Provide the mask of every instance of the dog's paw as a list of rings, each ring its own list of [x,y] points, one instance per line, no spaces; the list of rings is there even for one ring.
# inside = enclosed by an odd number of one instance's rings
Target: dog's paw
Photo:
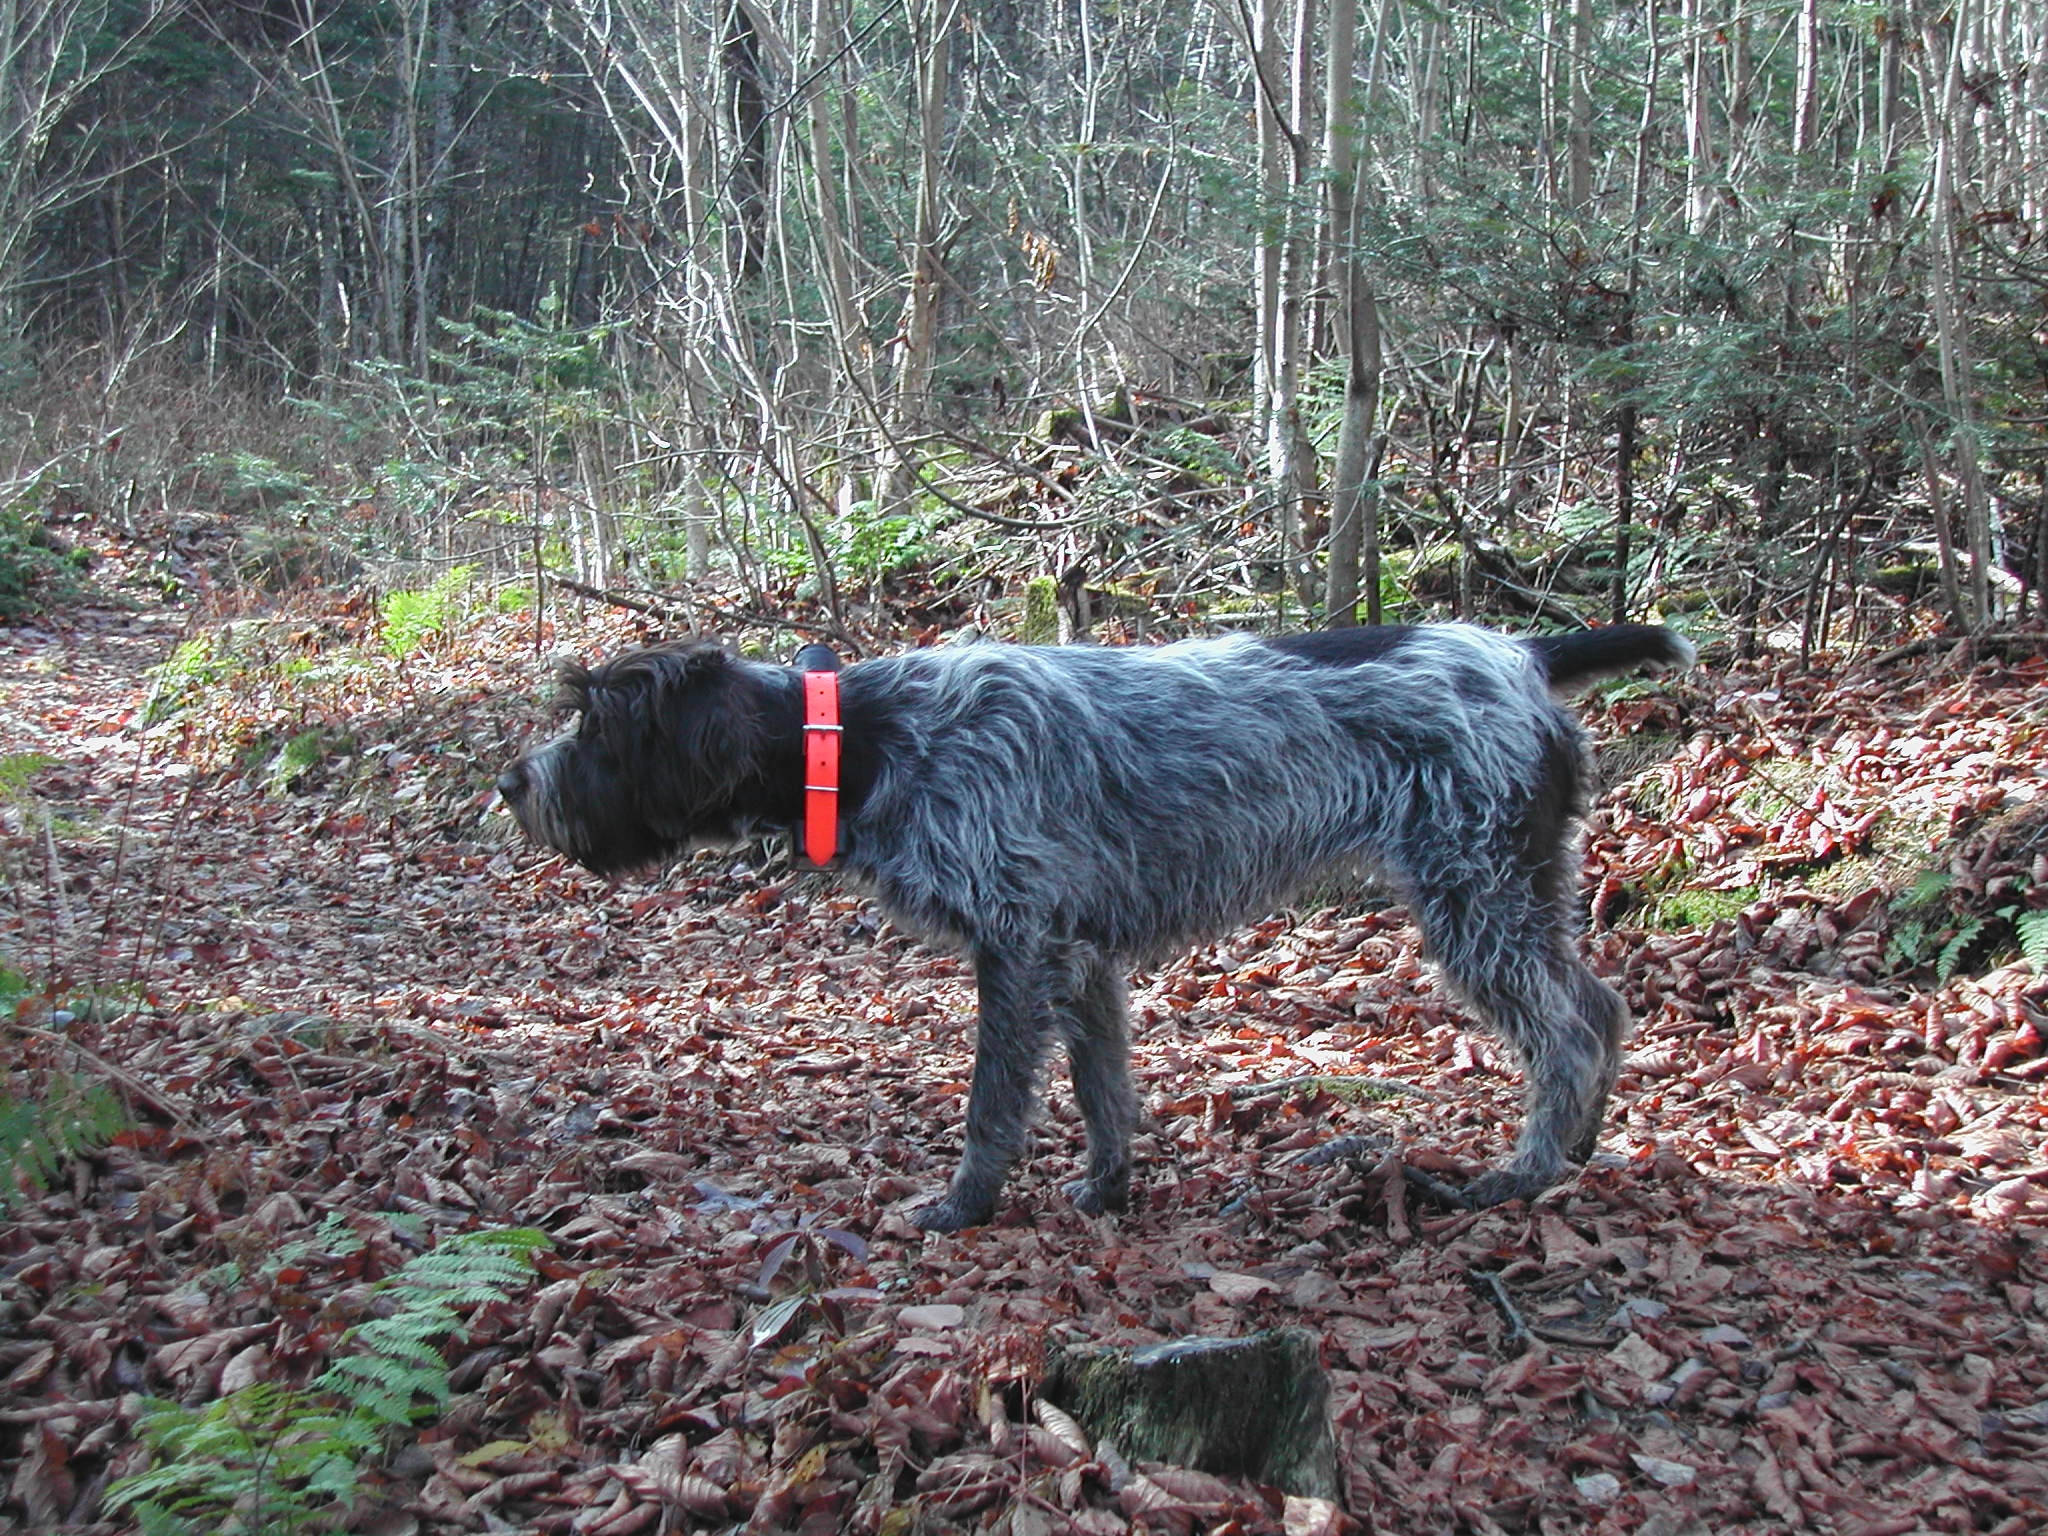
[[[993,1206],[971,1206],[950,1194],[912,1211],[910,1215],[912,1223],[928,1232],[951,1233],[986,1224],[993,1215]]]
[[[1446,1210],[1475,1210],[1482,1207],[1472,1198],[1471,1191],[1477,1184],[1465,1186],[1454,1185],[1411,1167],[1404,1167],[1401,1176],[1403,1184],[1422,1202]]]
[[[1063,1185],[1063,1192],[1070,1200],[1074,1207],[1084,1215],[1097,1216],[1126,1210],[1129,1205],[1129,1187],[1126,1181],[1103,1181],[1081,1178]]]
[[[1554,1174],[1507,1168],[1490,1171],[1461,1186],[1453,1185],[1412,1168],[1404,1168],[1403,1181],[1423,1199],[1448,1210],[1474,1211],[1487,1209],[1518,1199],[1530,1199],[1562,1181],[1571,1172],[1568,1168]]]

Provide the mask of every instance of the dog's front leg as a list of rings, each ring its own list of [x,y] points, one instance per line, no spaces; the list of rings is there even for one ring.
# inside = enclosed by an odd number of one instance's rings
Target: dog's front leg
[[[1050,1025],[1047,968],[1041,955],[1029,950],[1004,954],[984,950],[975,955],[979,1010],[974,1066],[967,1110],[964,1155],[945,1196],[915,1212],[913,1219],[926,1230],[949,1232],[984,1223],[992,1216],[995,1198],[1011,1166],[1022,1153]]]

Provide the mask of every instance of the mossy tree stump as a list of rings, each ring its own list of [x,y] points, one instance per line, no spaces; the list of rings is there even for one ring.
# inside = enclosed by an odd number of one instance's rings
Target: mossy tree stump
[[[1335,1446],[1327,1413],[1328,1382],[1320,1362],[1318,1336],[1304,1328],[1285,1328],[1241,1338],[1188,1338],[1133,1350],[1079,1347],[1058,1351],[1050,1358],[1042,1396],[1073,1415],[1094,1440],[1112,1443],[1127,1459],[1158,1461],[1228,1476],[1241,1476],[1288,1493],[1334,1501],[1339,1497]]]

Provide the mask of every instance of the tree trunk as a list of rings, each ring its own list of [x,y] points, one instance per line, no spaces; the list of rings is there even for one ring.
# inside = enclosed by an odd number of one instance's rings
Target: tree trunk
[[[1333,253],[1329,268],[1337,299],[1340,351],[1345,361],[1345,396],[1331,485],[1331,507],[1324,600],[1325,623],[1334,626],[1355,625],[1362,578],[1370,623],[1380,622],[1376,489],[1370,480],[1382,366],[1380,320],[1359,245],[1357,139],[1360,87],[1354,77],[1357,0],[1333,0],[1329,34],[1329,69],[1325,167],[1325,237]]]
[[[1655,111],[1660,78],[1660,49],[1657,28],[1657,0],[1645,0],[1643,12],[1648,60],[1632,181],[1630,222],[1625,289],[1618,340],[1624,348],[1634,348],[1634,321],[1641,281],[1642,246],[1647,230],[1647,177],[1655,126]],[[1635,497],[1635,460],[1637,448],[1638,405],[1633,393],[1635,365],[1632,357],[1616,374],[1624,394],[1616,412],[1617,442],[1614,572],[1610,598],[1610,622],[1623,623],[1627,618]]]
[[[1570,208],[1583,211],[1591,201],[1592,115],[1590,81],[1594,35],[1591,0],[1575,0],[1572,16],[1570,59],[1570,115],[1568,127],[1568,161],[1567,192]]]
[[[733,214],[729,267],[743,283],[759,276],[766,262],[769,218],[768,103],[761,37],[745,0],[728,0],[721,51],[735,153],[727,183],[727,195]]]
[[[1801,0],[1799,21],[1792,149],[1795,154],[1804,154],[1812,150],[1817,134],[1821,69],[1819,0]]]
[[[1712,130],[1709,61],[1710,30],[1703,14],[1702,0],[1683,0],[1681,16],[1686,45],[1682,106],[1685,131],[1687,192],[1687,231],[1694,236],[1704,235],[1713,221],[1716,199],[1713,171],[1715,154]]]
[[[1278,388],[1282,272],[1285,258],[1286,153],[1282,135],[1284,106],[1279,94],[1278,49],[1280,0],[1257,0],[1252,33],[1246,40],[1254,75],[1256,133],[1259,192],[1257,245],[1254,254],[1255,266],[1257,342],[1254,373],[1256,424],[1261,440],[1270,444],[1274,432],[1273,411]]]
[[[810,88],[805,114],[809,137],[811,201],[816,215],[814,242],[824,273],[826,307],[839,367],[828,371],[826,412],[836,439],[841,501],[860,500],[860,485],[867,478],[857,466],[852,448],[856,419],[877,403],[864,317],[854,291],[852,250],[842,210],[841,185],[831,145],[831,103],[835,91],[828,83],[844,28],[836,0],[811,0],[809,49],[802,73]],[[852,398],[849,411],[832,410],[833,380],[841,381]]]
[[[1287,0],[1259,0],[1254,58],[1261,104],[1259,136],[1263,219],[1259,266],[1263,415],[1267,493],[1274,519],[1283,583],[1308,602],[1310,591],[1300,532],[1301,507],[1311,476],[1299,405],[1305,289],[1310,266],[1300,204],[1306,166],[1303,134],[1309,63],[1309,21],[1314,0],[1296,0],[1284,78],[1279,58]]]
[[[1990,573],[1992,557],[1988,500],[1980,466],[1975,402],[1970,384],[1971,351],[1964,317],[1959,313],[1957,135],[1963,92],[1960,19],[1947,40],[1931,18],[1923,26],[1923,86],[1933,146],[1928,237],[1930,264],[1929,283],[1944,404],[1949,421],[1970,566],[1970,627],[1981,632],[1992,620]]]
[[[898,341],[894,388],[894,441],[891,445],[887,500],[892,509],[899,509],[908,501],[916,481],[917,463],[907,441],[928,426],[932,373],[943,278],[939,257],[941,195],[945,166],[945,135],[951,37],[959,12],[959,0],[929,0],[912,10],[919,131],[919,177],[908,273],[909,287]]]

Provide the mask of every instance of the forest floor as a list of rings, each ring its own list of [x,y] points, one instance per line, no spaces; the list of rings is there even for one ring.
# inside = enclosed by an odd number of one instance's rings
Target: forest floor
[[[268,609],[218,594],[203,604],[88,607],[0,634],[0,754],[43,753],[6,804],[0,946],[27,977],[6,1058],[123,1084],[135,1123],[0,1224],[0,1531],[124,1530],[100,1502],[110,1480],[147,1464],[134,1427],[145,1395],[196,1402],[261,1381],[304,1385],[375,1302],[365,1286],[446,1233],[533,1226],[552,1239],[529,1292],[479,1308],[448,1347],[454,1400],[369,1478],[340,1528],[370,1532],[1007,1532],[1880,1533],[2048,1530],[2048,982],[2011,948],[2017,917],[2048,902],[2048,670],[2035,647],[1731,667],[1585,700],[1611,781],[1589,836],[1594,963],[1624,991],[1639,1021],[1601,1152],[1579,1178],[1531,1203],[1449,1215],[1412,1200],[1396,1157],[1371,1170],[1291,1161],[1330,1135],[1386,1134],[1418,1168],[1468,1172],[1503,1154],[1517,1122],[1518,1078],[1500,1050],[1459,1027],[1398,911],[1355,899],[1273,918],[1138,978],[1133,993],[1140,1205],[1117,1220],[1082,1218],[1058,1194],[1081,1149],[1061,1083],[992,1226],[928,1237],[905,1220],[957,1155],[973,1020],[969,977],[830,880],[727,855],[609,886],[513,839],[487,788],[501,763],[547,721],[530,616],[478,612],[399,659],[380,649],[370,605],[303,595]],[[1032,1400],[1048,1348],[1243,1333],[1304,1324],[1323,1338],[1345,1497],[1340,1508],[1182,1469],[1129,1463]],[[597,655],[634,639],[623,615],[558,623],[544,648]]]

